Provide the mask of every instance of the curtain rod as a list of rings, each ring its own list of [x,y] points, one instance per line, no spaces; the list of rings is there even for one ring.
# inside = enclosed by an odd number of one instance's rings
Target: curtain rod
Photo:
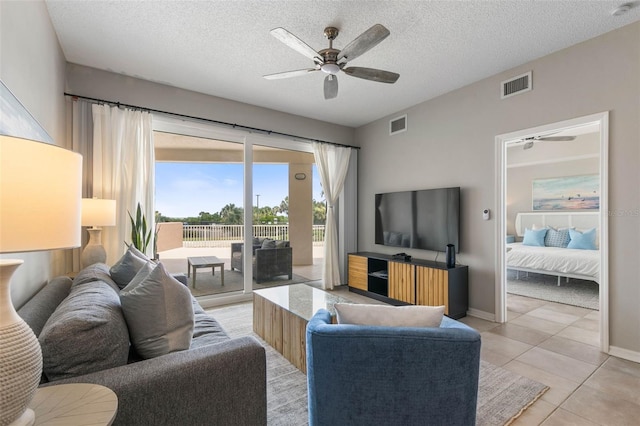
[[[126,107],[151,112],[163,114],[189,119],[202,121],[224,126],[250,131],[255,131],[265,133],[269,135],[275,135],[308,141],[355,149],[360,149],[360,147],[343,144],[305,137],[281,132],[263,129],[227,122],[205,118],[170,112],[144,107],[106,100],[88,97],[64,92],[64,95],[96,102],[114,105],[118,107]]]

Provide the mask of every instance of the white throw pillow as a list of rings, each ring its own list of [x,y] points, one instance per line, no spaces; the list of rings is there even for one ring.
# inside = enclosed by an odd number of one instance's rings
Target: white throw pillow
[[[373,325],[377,326],[406,327],[439,327],[442,321],[445,306],[397,306],[381,305],[359,304],[344,304],[338,303],[334,305],[336,311],[338,324]]]

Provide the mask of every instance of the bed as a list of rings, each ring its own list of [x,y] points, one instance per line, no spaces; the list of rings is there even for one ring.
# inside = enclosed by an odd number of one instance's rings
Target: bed
[[[517,271],[519,279],[519,272],[530,272],[558,276],[558,285],[561,285],[561,278],[576,278],[598,282],[600,271],[600,250],[587,250],[552,247],[541,247],[524,245],[520,242],[507,244],[506,263],[508,269]],[[577,212],[573,213],[559,212],[542,212],[538,213],[517,213],[515,225],[517,235],[523,237],[526,228],[540,228],[552,226],[556,228],[573,227],[577,229],[599,228],[599,212]]]

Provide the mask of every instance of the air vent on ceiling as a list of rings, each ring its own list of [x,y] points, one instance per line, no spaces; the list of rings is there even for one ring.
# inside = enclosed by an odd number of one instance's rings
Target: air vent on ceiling
[[[403,132],[407,130],[407,116],[406,114],[404,115],[390,120],[389,125],[389,134],[392,135]]]
[[[532,72],[530,71],[524,74],[523,74],[502,82],[501,85],[501,99],[503,99],[532,90]]]

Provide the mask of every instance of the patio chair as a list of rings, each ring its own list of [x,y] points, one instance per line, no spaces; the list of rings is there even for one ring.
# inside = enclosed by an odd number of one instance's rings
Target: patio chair
[[[288,241],[280,241],[279,245],[286,247],[266,248],[262,248],[263,245],[254,244],[253,249],[253,277],[256,282],[260,283],[282,275],[287,275],[288,279],[292,279],[292,247],[290,247]],[[244,259],[243,254],[243,243],[231,243],[231,270],[237,270],[243,272]]]

